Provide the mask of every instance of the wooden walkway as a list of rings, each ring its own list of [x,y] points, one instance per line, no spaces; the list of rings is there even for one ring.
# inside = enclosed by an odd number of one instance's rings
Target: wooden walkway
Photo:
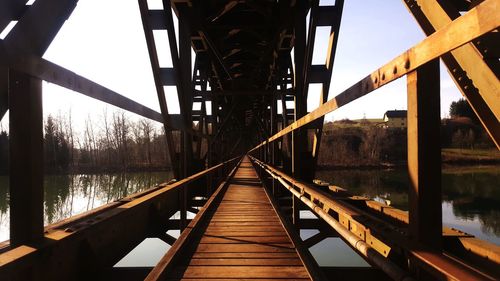
[[[220,202],[213,212],[208,213],[211,217],[204,226],[200,237],[190,246],[191,250],[167,273],[167,280],[274,280],[278,279],[291,280],[312,280],[298,255],[277,214],[269,200],[255,171],[251,164],[249,159],[245,157],[231,180]]]

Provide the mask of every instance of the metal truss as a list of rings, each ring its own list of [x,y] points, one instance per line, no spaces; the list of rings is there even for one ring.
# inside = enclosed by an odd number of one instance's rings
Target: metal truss
[[[449,0],[403,0],[428,37],[333,98],[328,97],[344,0],[337,0],[334,5],[320,6],[318,1],[212,0],[164,0],[162,10],[150,10],[146,0],[138,1],[161,112],[157,112],[58,65],[43,59],[42,55],[78,2],[74,0],[37,0],[31,6],[20,0],[0,1],[0,30],[12,21],[19,22],[0,44],[0,119],[9,109],[12,162],[10,180],[11,240],[1,246],[0,275],[16,280],[34,279],[43,271],[42,280],[73,279],[85,270],[90,274],[104,271],[146,237],[155,235],[172,244],[173,238],[158,234],[171,227],[183,230],[187,225],[186,213],[204,202],[195,197],[207,198],[236,161],[233,157],[249,152],[263,168],[277,181],[293,195],[291,200],[291,222],[308,224],[300,219],[299,212],[305,203],[323,218],[320,228],[328,232],[304,241],[307,246],[333,233],[361,237],[354,247],[362,244],[364,257],[377,256],[371,262],[383,268],[389,248],[398,255],[389,257],[389,261],[406,270],[402,274],[394,268],[385,272],[396,278],[407,276],[406,269],[418,278],[459,278],[462,273],[489,278],[488,269],[478,268],[479,272],[462,271],[440,253],[449,250],[448,239],[443,239],[440,214],[439,155],[439,57],[443,60],[451,75],[496,144],[500,149],[500,88],[498,78],[498,36],[500,5],[498,0],[471,1]],[[41,88],[42,79],[163,124],[177,183],[161,186],[49,227],[43,228],[43,150]],[[388,216],[407,229],[403,240],[392,241],[372,233],[391,225],[386,222],[377,226],[358,220],[354,211],[347,215],[355,201],[340,205],[309,186],[314,174],[325,115],[403,76],[407,77],[408,111],[409,171],[412,187],[409,193],[410,211],[408,215],[371,203],[366,204],[382,213],[368,219],[379,222],[379,216]],[[173,67],[160,68],[154,34],[154,30],[167,30]],[[321,65],[312,64],[316,32],[319,27],[330,30],[327,60]],[[307,113],[308,89],[312,83],[321,83],[320,107]],[[165,87],[176,86],[181,114],[168,113]],[[465,239],[458,239],[473,251],[487,247]],[[165,223],[172,213],[181,212],[179,221]],[[466,253],[450,252],[459,261]],[[475,264],[473,256],[463,264]],[[428,254],[428,248],[441,254]],[[178,33],[173,23],[178,18]]]

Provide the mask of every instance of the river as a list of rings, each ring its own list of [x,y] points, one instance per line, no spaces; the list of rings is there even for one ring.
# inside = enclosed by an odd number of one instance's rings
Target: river
[[[442,202],[443,216],[443,225],[456,228],[495,244],[500,244],[500,167],[471,167],[447,168],[443,170],[442,179],[443,198]],[[168,180],[172,178],[172,174],[168,172],[148,173],[59,175],[45,176],[45,195],[44,216],[46,225],[74,215],[79,214]],[[331,171],[318,171],[317,178],[347,189],[353,194],[364,196],[388,203],[397,208],[407,210],[408,202],[407,190],[408,186],[407,174],[405,170],[335,170]],[[309,249],[321,266],[366,266],[368,265],[338,238],[329,238]],[[155,264],[170,246],[158,239],[151,238],[146,240],[116,265],[121,266],[150,266]],[[0,242],[9,238],[8,177],[0,176]],[[315,234],[313,230],[302,230],[301,235],[303,239]],[[169,231],[172,236],[179,236],[178,231]],[[312,215],[304,211],[301,215],[306,216]]]

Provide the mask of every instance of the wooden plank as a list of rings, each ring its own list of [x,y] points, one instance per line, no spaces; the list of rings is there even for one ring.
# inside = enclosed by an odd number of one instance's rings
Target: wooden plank
[[[250,186],[234,184],[234,182],[240,183],[242,179],[250,183],[259,183],[257,176],[247,157],[236,172],[219,205],[233,210],[227,215],[219,216],[219,208],[209,215],[213,215],[203,228],[192,229],[193,232],[204,232],[197,244],[193,245],[191,252],[186,252],[184,258],[168,271],[162,274],[168,278],[199,278],[204,280],[215,278],[235,278],[239,280],[247,278],[276,278],[281,279],[308,278],[309,275],[276,213],[266,195],[262,186]],[[248,215],[261,205],[270,207],[265,210],[260,209],[261,215]],[[237,211],[239,206],[253,206],[243,213]]]
[[[287,234],[284,230],[276,231],[260,231],[234,230],[230,230],[225,229],[221,230],[207,230],[204,235],[211,235],[216,236],[220,235],[227,236],[241,237],[248,236],[282,236]]]
[[[276,223],[280,222],[278,221],[245,221],[241,220],[243,221],[231,221],[213,222],[209,225],[216,227],[216,226],[221,227],[231,228],[248,227],[253,227],[272,226],[276,226]]]
[[[237,231],[253,231],[270,232],[281,231],[284,229],[280,226],[242,226],[233,228]],[[207,227],[207,231],[226,231],[226,230],[230,231],[233,229],[228,229],[227,227],[211,226]]]
[[[204,252],[195,252],[191,258],[193,259],[200,258],[212,258],[210,259],[217,258],[251,258],[255,259],[264,258],[296,258],[298,254],[291,252],[273,252],[263,253],[265,252],[259,253],[260,252],[236,253]]]
[[[251,266],[271,266],[275,265],[284,266],[302,266],[302,261],[297,257],[295,258],[263,258],[259,259],[237,258],[226,258],[204,259],[192,259],[188,262],[190,266],[195,265],[215,265],[232,266],[236,265]]]
[[[199,244],[195,251],[200,252],[218,252],[222,253],[227,252],[272,252],[294,252],[295,254],[295,249],[291,243],[281,244],[277,244],[276,246],[270,245],[244,243],[242,244]]]
[[[189,266],[183,271],[174,272],[174,276],[189,278],[240,278],[244,277],[263,278],[307,278],[308,274],[303,266],[225,266]]]
[[[278,220],[278,217],[267,214],[253,215],[250,209],[246,211],[229,213],[228,212],[224,213],[217,213],[214,215],[213,220],[217,221],[232,220],[269,220],[275,221],[273,220]],[[268,212],[270,211],[272,210],[268,210]]]
[[[263,237],[257,236],[239,236],[241,237],[233,236],[204,236],[200,241],[201,244],[206,243],[289,243],[290,239],[284,235],[282,236],[267,236]]]
[[[181,235],[172,246],[169,252],[163,257],[155,268],[151,272],[147,277],[146,280],[157,280],[164,277],[164,273],[174,262],[182,257],[180,256],[188,243],[184,242],[189,241],[194,237],[196,231],[191,231],[198,225],[202,223],[203,215],[206,212],[210,211],[210,207],[213,202],[218,199],[222,192],[221,192],[227,185],[225,181],[218,187],[217,191],[210,197],[205,206],[199,213],[191,222],[186,230],[181,233]],[[229,174],[230,178],[236,169],[236,166]],[[197,174],[204,173],[205,172],[201,172]]]
[[[245,221],[250,221],[248,222],[255,221],[268,221],[279,222],[278,218],[274,216],[264,216],[266,215],[258,216],[252,216],[244,214],[240,216],[232,215],[228,216],[228,215],[221,216],[216,214],[212,219],[212,222],[218,222]]]
[[[276,279],[275,278],[271,279],[267,278],[239,278],[236,280],[243,281],[276,281]],[[188,281],[201,280],[203,279],[195,278],[183,278],[181,279],[165,279],[168,281]],[[232,278],[211,278],[210,281],[233,281],[236,279]],[[310,280],[312,279],[306,278],[288,278],[285,280],[290,281],[299,281]]]

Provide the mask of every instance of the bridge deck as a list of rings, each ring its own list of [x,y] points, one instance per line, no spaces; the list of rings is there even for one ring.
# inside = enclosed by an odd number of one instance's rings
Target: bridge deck
[[[244,279],[261,280],[283,279],[292,280],[311,280],[308,273],[269,199],[249,159],[246,157],[241,163],[225,192],[220,202],[213,211],[205,214],[211,217],[208,222],[203,228],[201,236],[182,260],[168,274],[168,279],[183,280],[201,279],[224,280]]]

